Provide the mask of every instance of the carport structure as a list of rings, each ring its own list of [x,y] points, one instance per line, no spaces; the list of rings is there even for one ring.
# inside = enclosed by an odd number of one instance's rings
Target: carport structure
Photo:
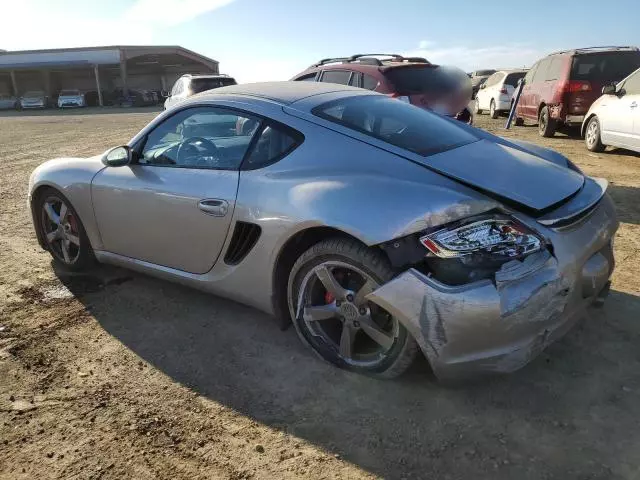
[[[125,96],[129,89],[168,90],[178,77],[185,73],[219,73],[218,62],[209,58],[179,46],[106,46],[98,47],[20,51],[0,51],[0,93],[11,93],[18,96],[29,90],[41,90],[51,97],[54,93],[64,89],[78,89],[84,92],[93,91],[97,92],[99,106],[104,105],[103,92],[121,88]]]

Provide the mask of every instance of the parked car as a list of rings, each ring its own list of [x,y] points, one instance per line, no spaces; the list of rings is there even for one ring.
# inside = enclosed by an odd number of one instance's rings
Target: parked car
[[[616,85],[610,85],[603,87],[603,95],[594,102],[585,117],[582,127],[582,133],[585,138],[586,147],[591,151],[600,152],[604,150],[607,145],[624,148],[635,151],[640,153],[640,68]]]
[[[167,109],[193,95],[209,90],[237,84],[236,79],[224,74],[199,75],[185,74],[178,79],[174,84],[169,95],[166,99],[163,107]]]
[[[19,108],[19,99],[12,95],[8,94],[0,94],[0,109],[15,109]]]
[[[480,89],[476,95],[475,106],[475,114],[481,114],[483,110],[489,110],[491,118],[496,119],[500,113],[508,112],[511,108],[512,102],[512,96],[518,83],[526,74],[526,70],[501,70],[491,75],[485,82],[481,84]]]
[[[563,51],[551,54],[535,63],[526,75],[524,88],[516,108],[517,123],[527,120],[537,121],[540,135],[546,137],[552,137],[560,126],[581,126],[586,114],[592,104],[601,94],[602,88],[612,82],[621,80],[640,67],[640,50],[635,47],[594,47]]]
[[[470,75],[472,87],[472,99],[474,99],[481,86],[490,76],[497,71],[493,69],[484,69],[482,70],[477,70],[468,75]]]
[[[99,98],[97,90],[90,90],[85,92],[84,96],[85,98],[85,104],[88,106],[99,106]],[[114,104],[114,92],[107,90],[101,89],[102,96],[103,102],[103,106],[109,106]]]
[[[292,78],[293,81],[313,81],[327,83],[335,83],[354,86],[385,94],[404,102],[432,110],[468,123],[472,123],[472,115],[467,107],[471,96],[471,85],[468,76],[460,69],[432,64],[424,58],[416,57],[406,57],[396,54],[362,54],[345,57],[323,59]]]
[[[594,302],[603,302],[614,266],[612,241],[619,223],[604,180],[589,178],[561,154],[534,144],[506,139],[381,94],[331,82],[278,82],[224,87],[189,99],[158,116],[125,145],[88,159],[62,158],[43,163],[31,174],[28,192],[38,243],[69,271],[87,269],[94,259],[152,274],[243,302],[293,323],[301,339],[327,361],[347,370],[387,378],[402,374],[421,349],[439,378],[458,378],[483,372],[506,372],[520,368],[574,324]],[[256,119],[260,126],[246,134],[235,129],[240,118]]]
[[[76,89],[67,89],[65,90],[60,90],[57,101],[57,105],[59,108],[78,107],[86,107],[85,94]]]
[[[117,105],[122,107],[143,106],[157,105],[157,99],[152,91],[140,89],[128,89],[128,92],[125,96],[123,89],[118,88],[113,91],[114,103]]]
[[[24,109],[33,108],[47,108],[49,104],[49,100],[47,95],[42,91],[28,91],[21,96],[20,101],[20,107]]]

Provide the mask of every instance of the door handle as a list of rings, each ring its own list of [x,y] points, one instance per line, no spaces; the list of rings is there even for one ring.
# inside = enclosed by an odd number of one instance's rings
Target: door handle
[[[208,214],[215,216],[223,217],[227,214],[229,205],[227,201],[219,199],[204,199],[198,202],[198,208],[202,211]]]

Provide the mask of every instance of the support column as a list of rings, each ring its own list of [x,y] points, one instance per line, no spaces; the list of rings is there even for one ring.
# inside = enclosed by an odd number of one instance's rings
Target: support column
[[[11,70],[10,73],[10,74],[12,85],[14,96],[19,97],[19,93],[16,78],[15,71]]]
[[[126,59],[125,59],[121,57],[120,64],[120,71],[122,83],[123,95],[127,97],[129,93],[127,83],[127,74]]]
[[[94,65],[94,73],[98,95],[99,106],[103,107],[103,99],[100,82],[99,71],[98,65]]]
[[[165,92],[167,91],[166,81],[166,78],[164,74],[161,74],[160,77],[161,83],[161,87],[164,93]]]
[[[51,86],[50,75],[50,71],[46,70],[42,70],[42,74],[44,82],[44,90],[46,94],[50,99],[51,96]]]

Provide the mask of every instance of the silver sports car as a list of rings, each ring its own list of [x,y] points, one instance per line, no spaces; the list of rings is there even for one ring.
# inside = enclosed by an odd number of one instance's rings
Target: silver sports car
[[[92,158],[65,158],[48,161],[32,172],[28,196],[39,243],[70,270],[85,269],[95,260],[173,280],[251,305],[294,325],[302,341],[327,361],[345,369],[385,378],[399,375],[421,351],[439,378],[459,378],[484,372],[510,372],[523,366],[577,321],[589,306],[604,301],[614,265],[612,242],[618,223],[606,181],[588,177],[561,154],[532,144],[502,138],[382,95],[342,85],[310,82],[284,82],[230,86],[192,97],[158,116],[127,144]]]

